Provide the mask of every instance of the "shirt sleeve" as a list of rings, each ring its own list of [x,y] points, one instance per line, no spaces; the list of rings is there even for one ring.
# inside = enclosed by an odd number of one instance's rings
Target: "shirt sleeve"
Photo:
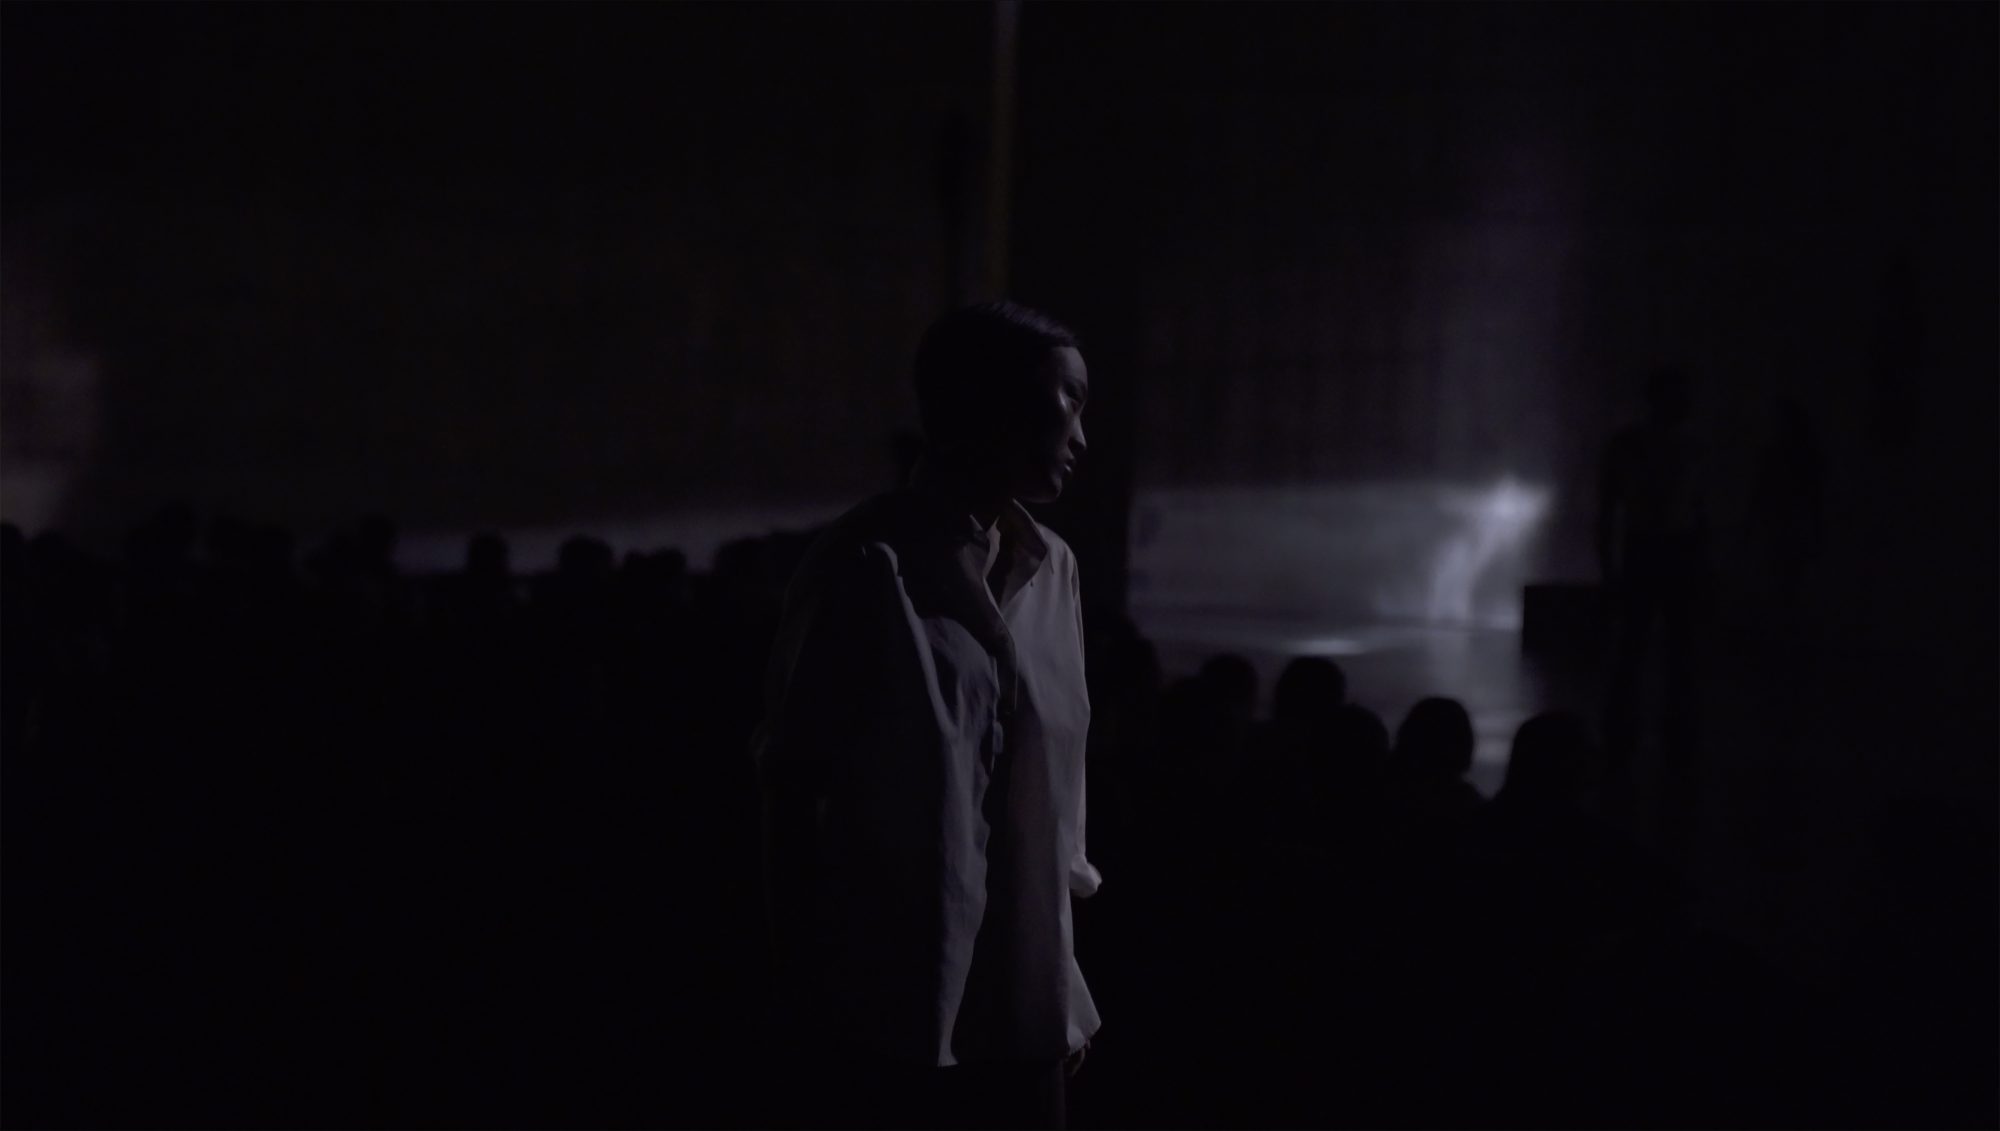
[[[1102,875],[1087,858],[1085,843],[1085,793],[1080,786],[1077,809],[1076,849],[1070,865],[1069,880],[1071,893],[1080,898],[1088,898],[1097,892],[1102,882]]]
[[[886,613],[896,612],[876,575],[885,567],[875,558],[887,550],[855,544],[834,554],[797,594],[795,606],[787,610],[768,676],[766,717],[757,742],[757,767],[767,788],[790,792],[816,793],[825,786],[829,755],[850,745],[859,724],[871,714],[868,675],[881,657]],[[893,562],[886,569],[893,577]]]

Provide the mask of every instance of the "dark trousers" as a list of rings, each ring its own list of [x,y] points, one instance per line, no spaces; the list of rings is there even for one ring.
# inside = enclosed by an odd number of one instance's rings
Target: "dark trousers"
[[[780,1105],[789,1110],[793,1125],[828,1128],[1048,1129],[1058,1131],[1066,1126],[1066,1074],[1060,1060],[962,1064],[947,1068],[841,1064],[816,1064],[800,1074],[799,1092]]]
[[[1698,666],[1696,639],[1703,608],[1700,572],[1692,555],[1661,554],[1636,561],[1627,578],[1612,591],[1617,624],[1607,697],[1604,732],[1608,777],[1629,789],[1634,759],[1644,727],[1644,682],[1649,659],[1658,652],[1664,669],[1663,701],[1659,713],[1664,743],[1659,811],[1663,835],[1680,850],[1690,833],[1699,787],[1695,755],[1699,709],[1697,688]]]

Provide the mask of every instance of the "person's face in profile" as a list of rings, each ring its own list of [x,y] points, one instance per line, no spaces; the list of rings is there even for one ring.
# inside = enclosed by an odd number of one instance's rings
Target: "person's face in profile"
[[[1087,447],[1081,420],[1088,393],[1088,374],[1080,352],[1071,346],[1050,350],[1044,363],[1029,378],[1004,435],[1003,450],[998,454],[1006,462],[1008,491],[1012,497],[1025,502],[1047,503],[1058,498]]]

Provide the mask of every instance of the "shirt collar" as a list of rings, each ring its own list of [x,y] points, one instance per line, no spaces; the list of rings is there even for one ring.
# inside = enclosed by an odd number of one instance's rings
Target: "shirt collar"
[[[990,548],[989,533],[952,489],[950,483],[928,459],[919,459],[910,476],[907,488],[913,493],[940,505],[953,535],[960,535],[984,548]],[[1009,499],[1002,507],[993,528],[1001,537],[1003,553],[1012,559],[1012,568],[1031,575],[1048,556],[1049,549],[1037,522],[1017,500]]]

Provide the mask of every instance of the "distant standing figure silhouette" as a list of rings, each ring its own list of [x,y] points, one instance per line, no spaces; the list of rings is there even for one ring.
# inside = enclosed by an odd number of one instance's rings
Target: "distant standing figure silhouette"
[[[1641,738],[1644,673],[1658,631],[1665,667],[1663,735],[1667,758],[1669,832],[1679,836],[1693,802],[1692,753],[1696,709],[1694,638],[1708,556],[1708,517],[1700,453],[1687,428],[1692,388],[1685,372],[1669,369],[1653,373],[1647,385],[1648,410],[1645,419],[1619,433],[1607,446],[1600,467],[1597,551],[1615,622],[1616,642],[1608,691],[1605,732],[1610,776],[1622,781]]]

